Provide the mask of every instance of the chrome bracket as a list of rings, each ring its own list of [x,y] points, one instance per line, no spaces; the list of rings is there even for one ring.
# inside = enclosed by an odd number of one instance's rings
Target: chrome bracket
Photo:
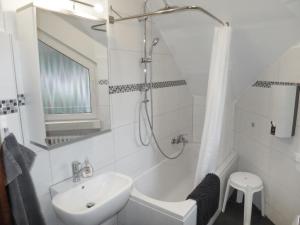
[[[141,63],[144,64],[151,63],[152,62],[152,58],[148,57],[144,57],[141,59]]]
[[[148,20],[149,17],[147,16],[143,17],[142,17],[138,19],[139,22],[143,22]]]
[[[109,22],[110,24],[114,24],[115,22],[115,18],[113,16],[109,16]]]

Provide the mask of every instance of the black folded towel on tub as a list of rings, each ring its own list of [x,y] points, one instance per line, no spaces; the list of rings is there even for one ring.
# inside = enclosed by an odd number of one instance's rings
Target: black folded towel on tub
[[[216,212],[217,211],[219,206],[220,190],[220,180],[218,176],[214,174],[208,174],[201,182],[192,192],[187,198],[188,199],[192,199],[196,201],[197,203],[197,225],[207,225],[209,221]]]

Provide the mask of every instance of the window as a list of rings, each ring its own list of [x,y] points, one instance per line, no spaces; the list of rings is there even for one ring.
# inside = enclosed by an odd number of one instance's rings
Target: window
[[[82,119],[96,119],[95,106],[95,84],[94,79],[95,67],[94,63],[72,49],[44,33],[39,32],[39,39],[38,43],[40,66],[41,81],[43,104],[47,122],[48,121],[81,120]]]

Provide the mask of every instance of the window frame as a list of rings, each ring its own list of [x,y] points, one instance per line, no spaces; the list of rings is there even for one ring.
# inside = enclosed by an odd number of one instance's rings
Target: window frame
[[[56,39],[50,35],[38,29],[38,41],[40,41],[62,54],[74,61],[80,64],[88,69],[89,73],[90,90],[91,108],[91,113],[85,113],[63,114],[45,114],[45,118],[46,122],[62,121],[83,120],[93,120],[97,119],[96,86],[96,63],[69,46]]]

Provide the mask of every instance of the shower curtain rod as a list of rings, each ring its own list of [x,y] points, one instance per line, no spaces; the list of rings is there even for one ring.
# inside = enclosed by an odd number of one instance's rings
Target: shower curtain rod
[[[199,11],[205,14],[213,19],[220,24],[224,26],[229,24],[228,22],[224,22],[220,19],[208,11],[203,8],[199,6],[189,6],[177,7],[167,6],[169,7],[155,11],[147,13],[141,14],[125,17],[116,18],[112,16],[109,16],[109,23],[111,24],[115,24],[113,23],[127,20],[144,18],[150,16],[156,16],[160,15],[173,13],[175,12],[192,10]],[[107,24],[107,20],[103,22],[92,26],[91,28],[94,30],[101,31],[106,31],[103,29],[98,28]]]

